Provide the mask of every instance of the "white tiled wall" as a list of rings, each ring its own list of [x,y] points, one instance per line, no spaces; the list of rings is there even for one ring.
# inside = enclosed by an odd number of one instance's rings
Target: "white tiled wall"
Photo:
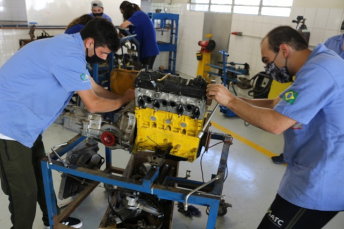
[[[19,40],[22,39],[30,39],[30,35],[28,34],[29,30],[30,29],[0,29],[0,66],[2,66],[19,48]],[[54,36],[61,33],[64,33],[64,30],[60,29],[44,29],[44,31],[48,33],[49,35]],[[40,36],[43,30],[42,29],[36,29],[35,32],[35,36]]]
[[[236,31],[243,32],[243,36],[239,36],[231,35],[229,43],[229,53],[230,55],[229,60],[236,62],[242,63],[246,62],[250,64],[251,72],[251,77],[260,71],[264,70],[260,54],[260,43],[263,37],[273,28],[280,25],[289,25],[295,28],[296,24],[291,21],[301,14],[306,20],[306,24],[311,34],[309,43],[311,49],[319,43],[326,41],[329,37],[343,33],[340,29],[341,24],[344,18],[344,9],[314,8],[306,8],[294,7],[291,12],[291,16],[287,18],[282,17],[258,16],[234,14],[232,22],[232,32]]]
[[[240,63],[248,63],[250,66],[250,77],[263,70],[263,66],[260,55],[260,43],[262,38],[273,28],[279,25],[289,25],[295,28],[295,24],[290,21],[301,15],[306,18],[306,24],[311,33],[310,40],[310,45],[314,46],[330,37],[342,33],[339,29],[342,21],[344,20],[344,9],[332,8],[312,8],[292,7],[291,16],[287,18],[280,17],[260,16],[233,14],[231,25],[231,32],[237,31],[243,32],[244,36],[240,36],[231,35],[229,41],[229,47],[228,51],[230,55],[228,61]],[[179,14],[179,25],[177,49],[177,57],[176,70],[181,73],[191,76],[195,76],[197,72],[197,61],[195,56],[199,49],[198,41],[203,40],[204,13],[198,12],[188,11],[186,3],[154,3],[149,0],[142,2],[141,8],[146,12],[155,12],[155,9],[167,10],[168,13],[174,13]],[[0,29],[0,66],[19,49],[19,39],[29,39],[28,30],[16,29]],[[5,8],[18,7],[25,9],[24,0],[4,0],[0,2]],[[168,52],[161,52],[157,58],[154,65],[155,70],[161,65],[168,67]],[[169,31],[165,31],[161,35],[161,31],[157,31],[157,40],[168,42],[170,37]],[[63,33],[63,30],[46,30],[49,34],[54,35],[59,33]],[[5,15],[0,12],[0,18],[14,19],[10,14]],[[40,36],[41,30],[36,30],[35,34]],[[226,20],[224,24],[229,23]]]
[[[25,0],[1,0],[0,3],[0,21],[6,20],[7,21],[25,21],[27,20],[26,9]]]
[[[196,76],[197,72],[197,67],[198,63],[196,58],[196,54],[199,50],[198,41],[203,40],[203,33],[204,13],[200,12],[192,12],[187,10],[187,4],[178,4],[156,3],[152,3],[151,6],[150,12],[155,12],[155,9],[160,9],[164,10],[167,9],[167,13],[179,14],[179,26],[178,35],[177,50],[176,67],[176,71],[191,76]],[[165,66],[165,68],[168,68],[168,52],[161,52],[157,58],[154,65],[154,69],[157,69],[161,65]],[[157,31],[157,41],[163,41],[168,42],[170,38],[169,32],[164,32],[162,36],[161,31]]]

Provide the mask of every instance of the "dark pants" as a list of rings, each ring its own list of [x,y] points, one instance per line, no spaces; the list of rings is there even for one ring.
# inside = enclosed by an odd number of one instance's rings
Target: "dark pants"
[[[43,219],[44,224],[49,225],[46,202],[45,197],[43,180],[40,161],[45,155],[44,146],[40,135],[32,148],[29,148],[16,141],[6,140],[0,139],[0,151],[1,183],[3,192],[9,196],[9,210],[11,213],[11,219],[14,229],[32,228],[36,211],[36,202],[38,202],[43,214]]]
[[[276,197],[268,211],[259,225],[258,229],[319,229],[324,227],[339,211],[324,211],[312,210],[299,207],[290,203],[277,194]]]
[[[156,57],[157,56],[151,56],[149,57],[148,57],[141,59],[141,62],[144,68],[148,65],[150,70],[151,68],[152,70]]]

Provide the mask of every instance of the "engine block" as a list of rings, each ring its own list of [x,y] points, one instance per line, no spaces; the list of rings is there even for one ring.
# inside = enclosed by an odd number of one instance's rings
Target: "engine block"
[[[193,79],[187,79],[169,74],[165,75],[161,73],[146,70],[139,72],[134,82],[135,90],[135,100],[121,109],[117,111],[104,114],[93,114],[88,112],[85,108],[78,106],[69,106],[56,122],[62,125],[67,129],[101,142],[110,149],[123,149],[135,153],[139,151],[152,151],[161,157],[171,157],[177,160],[187,160],[190,162],[194,161],[198,156],[207,136],[199,140],[197,136],[204,126],[204,121],[207,115],[206,81],[201,77]]]
[[[201,149],[200,140],[197,136],[203,127],[207,108],[206,88],[207,84],[205,80],[201,77],[190,80],[168,74],[164,75],[158,72],[141,71],[136,78],[134,82],[135,90],[136,104],[135,114],[137,125],[137,134],[133,150],[133,152],[149,150],[154,151],[162,156],[169,155],[187,160],[191,162],[197,158]]]

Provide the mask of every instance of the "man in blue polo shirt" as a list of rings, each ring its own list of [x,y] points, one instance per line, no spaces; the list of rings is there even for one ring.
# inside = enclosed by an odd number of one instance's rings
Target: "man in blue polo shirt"
[[[342,35],[339,35],[328,38],[324,44],[326,47],[336,52],[340,57],[344,59],[344,34],[340,34]]]
[[[108,15],[104,13],[104,9],[103,4],[101,1],[97,0],[91,2],[91,10],[92,12],[88,14],[91,15],[93,17],[101,17],[106,19],[110,21],[111,23],[112,21],[112,20]]]
[[[281,26],[271,30],[262,41],[261,46],[262,61],[266,66],[266,72],[279,82],[287,82],[295,75],[295,82],[275,99],[252,100],[235,97],[222,85],[208,85],[207,96],[226,106],[246,121],[262,129],[275,134],[284,133],[285,144],[283,153],[287,168],[280,185],[277,196],[268,210],[258,228],[262,229],[293,228],[309,228],[316,229],[321,228],[325,225],[340,211],[344,211],[344,172],[343,168],[344,156],[344,122],[343,118],[344,104],[343,100],[344,94],[344,60],[320,43],[313,51],[309,50],[303,37],[295,30],[288,26]]]
[[[343,60],[344,58],[344,34],[339,35],[328,38],[324,44],[326,47],[332,50],[338,54]],[[272,161],[277,164],[281,164],[284,163],[283,154],[283,153],[278,156],[275,156],[271,157]]]
[[[41,138],[43,131],[50,126],[63,110],[76,90],[89,112],[107,112],[115,110],[134,99],[134,90],[129,90],[122,96],[114,94],[97,85],[90,76],[86,68],[86,62],[93,63],[104,61],[109,53],[118,50],[120,42],[116,29],[107,19],[95,18],[88,23],[80,32],[72,35],[63,34],[50,38],[29,43],[12,56],[0,69],[0,132],[0,153],[1,185],[5,194],[9,196],[11,217],[14,229],[32,228],[36,210],[36,202],[38,202],[43,213],[43,221],[45,226],[49,227],[42,175],[40,165],[40,160],[45,157],[44,148]],[[73,218],[69,218],[62,223],[79,229],[82,225],[80,220]]]

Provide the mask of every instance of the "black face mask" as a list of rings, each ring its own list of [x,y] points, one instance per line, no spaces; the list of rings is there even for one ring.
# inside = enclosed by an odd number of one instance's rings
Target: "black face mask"
[[[88,55],[88,50],[86,47],[86,61],[91,64],[99,63],[103,63],[107,61],[97,56],[95,49],[95,46],[94,49],[94,55],[90,57]]]
[[[268,65],[264,67],[267,74],[271,76],[271,78],[281,83],[293,82],[292,81],[292,75],[291,77],[286,66],[287,64],[287,60],[286,58],[286,63],[284,67],[280,68],[276,67],[275,63],[274,62],[278,54],[279,53],[277,53],[273,61],[267,64]]]
[[[102,13],[93,13],[94,17],[101,17],[103,15],[103,11]]]

